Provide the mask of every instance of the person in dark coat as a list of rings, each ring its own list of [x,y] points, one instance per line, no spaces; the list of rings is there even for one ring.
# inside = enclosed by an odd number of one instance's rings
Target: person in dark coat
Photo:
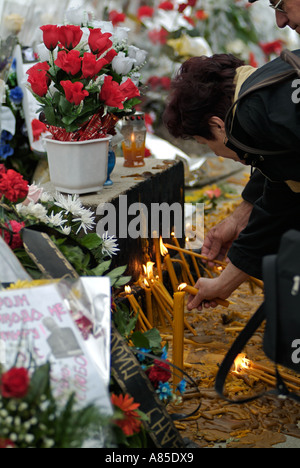
[[[252,167],[254,172],[243,194],[243,209],[236,211],[237,218],[231,217],[232,224],[227,220],[223,223],[228,240],[224,242],[225,234],[216,249],[219,257],[231,245],[228,254],[229,263],[221,275],[215,279],[201,278],[195,283],[200,292],[189,301],[188,309],[216,306],[214,299],[219,298],[225,299],[243,282],[250,276],[262,278],[262,257],[277,252],[282,235],[290,229],[300,229],[300,98],[300,82],[295,75],[283,82],[266,87],[252,93],[241,100],[235,108],[230,132],[240,143],[259,149],[248,153],[228,140],[225,125],[225,118],[233,102],[254,85],[283,71],[292,70],[291,66],[280,58],[274,60],[259,69],[245,66],[235,57],[225,54],[217,54],[211,57],[195,57],[185,62],[173,82],[170,98],[164,113],[164,123],[174,137],[194,138],[201,144],[207,144],[216,155],[230,158]],[[296,56],[300,57],[300,51],[295,51]],[[212,235],[212,245],[216,242]],[[207,239],[206,248],[211,240]],[[262,179],[264,184],[262,192]],[[247,212],[245,205],[249,207]]]

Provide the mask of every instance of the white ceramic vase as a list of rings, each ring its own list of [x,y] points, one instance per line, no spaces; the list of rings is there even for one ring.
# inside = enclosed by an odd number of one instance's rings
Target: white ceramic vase
[[[59,192],[71,194],[84,194],[97,192],[101,190],[107,179],[108,155],[109,141],[113,137],[109,136],[101,139],[72,142],[57,141],[47,136],[45,140],[49,166],[50,178],[51,182]]]

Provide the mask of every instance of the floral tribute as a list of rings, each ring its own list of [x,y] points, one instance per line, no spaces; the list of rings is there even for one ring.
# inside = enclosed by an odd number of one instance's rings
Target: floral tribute
[[[134,111],[134,106],[140,102],[140,68],[145,64],[146,52],[127,44],[127,35],[128,31],[124,28],[117,28],[114,33],[112,23],[106,22],[97,23],[87,24],[83,27],[70,24],[62,26],[46,25],[41,27],[43,34],[43,44],[39,46],[39,54],[41,61],[28,70],[28,87],[40,104],[44,115],[44,121],[48,129],[52,134],[54,139],[65,141],[87,140],[104,137],[114,132],[115,125],[119,118]]]
[[[112,286],[119,287],[127,283],[130,278],[124,275],[127,266],[119,267],[109,271],[113,256],[117,254],[119,250],[115,236],[108,236],[106,232],[102,237],[91,231],[95,225],[94,213],[89,209],[84,208],[77,194],[65,196],[59,193],[51,195],[46,192],[40,187],[33,184],[29,185],[22,175],[12,169],[6,169],[5,165],[0,165],[0,234],[14,252],[28,272],[35,279],[40,279],[40,273],[29,257],[23,247],[22,237],[22,228],[34,225],[40,225],[42,231],[50,233],[52,239],[65,257],[66,257],[80,276],[101,276],[105,274],[110,277]]]
[[[76,407],[76,399],[74,393],[70,394],[65,403],[58,402],[52,392],[51,383],[51,366],[47,363],[32,370],[21,367],[13,367],[6,371],[0,367],[0,448],[81,448],[89,436],[95,436],[108,423],[96,407],[91,405],[80,409]]]

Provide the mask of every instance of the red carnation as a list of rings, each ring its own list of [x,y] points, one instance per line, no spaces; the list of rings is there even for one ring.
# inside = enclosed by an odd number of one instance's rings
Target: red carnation
[[[82,66],[82,73],[84,78],[92,78],[96,76],[101,70],[104,66],[108,64],[107,59],[103,58],[97,61],[95,55],[91,53],[85,53],[83,57]]]
[[[69,50],[74,49],[79,43],[82,37],[83,33],[80,27],[81,26],[70,25],[66,25],[68,26],[61,26],[59,29],[59,41],[63,46],[64,47]]]
[[[105,53],[105,51],[106,51],[111,48],[113,44],[111,40],[110,41],[111,35],[110,33],[102,33],[101,29],[97,28],[90,30],[89,40],[88,41],[91,51],[95,54],[99,56]]]
[[[55,25],[46,25],[39,28],[43,31],[43,41],[47,49],[48,48],[51,52],[55,49],[58,44],[59,38],[59,28]]]
[[[26,198],[28,194],[28,182],[24,180],[22,175],[11,169],[6,172],[2,172],[0,176],[0,194],[5,196],[5,198],[14,203],[19,202]]]
[[[5,223],[5,226],[10,230],[4,230],[3,228],[4,234],[4,238],[5,242],[9,245],[12,250],[15,250],[22,247],[23,246],[23,242],[21,237],[20,232],[25,226],[25,223],[23,222],[20,223],[14,220],[12,220],[8,222],[10,223]],[[2,230],[0,230],[1,236],[2,234]],[[9,232],[10,231],[12,231],[12,234]]]
[[[1,394],[5,398],[21,398],[25,397],[28,391],[30,382],[28,373],[27,369],[23,368],[13,368],[1,376],[0,389]]]
[[[9,448],[14,448],[15,446],[15,445],[10,439],[6,439],[0,438],[0,448],[4,448],[2,449]]]
[[[154,366],[150,367],[146,372],[147,375],[149,379],[152,383],[155,388],[158,386],[159,382],[167,382],[171,377],[171,373],[170,368],[168,364],[157,360],[154,360]]]
[[[73,76],[77,74],[81,69],[82,60],[80,56],[80,52],[77,50],[72,50],[68,52],[64,51],[62,51],[58,52],[57,58],[54,63],[57,66],[67,73],[73,75]]]
[[[89,92],[83,89],[84,86],[83,83],[79,82],[72,83],[72,82],[68,80],[66,81],[61,81],[61,84],[65,92],[66,98],[69,102],[76,104],[74,105],[79,105],[85,98],[85,97],[89,96]]]
[[[100,92],[100,100],[101,100],[109,107],[116,107],[120,109],[124,109],[123,102],[125,99],[122,91],[120,85],[116,82],[112,80],[114,79],[110,76],[106,76]]]

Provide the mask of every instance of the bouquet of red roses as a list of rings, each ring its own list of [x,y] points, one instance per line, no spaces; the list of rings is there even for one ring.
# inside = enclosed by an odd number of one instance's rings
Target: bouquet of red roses
[[[146,53],[133,46],[129,46],[123,35],[105,31],[105,21],[103,28],[94,28],[91,23],[85,27],[70,25],[63,26],[47,25],[40,28],[43,32],[43,45],[39,47],[39,55],[42,60],[28,70],[28,86],[30,90],[41,105],[46,125],[55,139],[66,141],[86,140],[105,137],[108,133],[112,133],[117,120],[124,115],[132,113],[135,105],[139,103],[140,68],[145,64]]]

